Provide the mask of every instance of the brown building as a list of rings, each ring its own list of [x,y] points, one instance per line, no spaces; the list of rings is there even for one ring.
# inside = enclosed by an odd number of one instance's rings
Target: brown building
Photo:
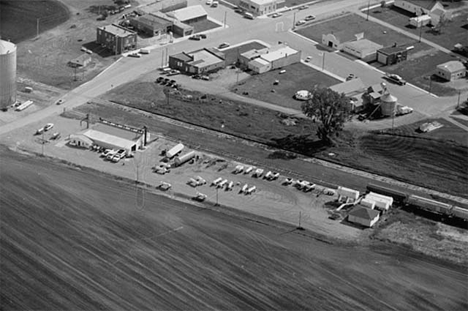
[[[112,24],[112,25],[103,26],[97,28],[97,37],[96,42],[111,51],[115,54],[120,54],[132,50],[136,49],[137,43],[137,33],[116,25]]]
[[[377,53],[377,61],[385,65],[392,65],[405,60],[407,59],[408,52],[411,48],[412,47],[402,46],[392,46],[390,47],[386,47],[378,50]]]
[[[155,36],[159,36],[167,33],[171,31],[172,27],[172,22],[159,16],[157,16],[150,14],[146,14],[148,15],[141,16],[134,18],[130,19],[130,23],[135,29],[144,34],[151,37]]]
[[[170,68],[177,69],[185,73],[192,74],[199,74],[211,72],[221,69],[225,67],[225,58],[224,53],[220,52],[215,49],[204,48],[199,50],[188,53],[183,52],[178,54],[169,56],[169,64]]]

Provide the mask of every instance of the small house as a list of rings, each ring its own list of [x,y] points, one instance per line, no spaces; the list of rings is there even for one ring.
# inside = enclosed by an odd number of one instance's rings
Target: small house
[[[352,209],[348,215],[348,221],[354,223],[364,226],[368,227],[372,227],[378,220],[381,214],[377,211],[369,208],[364,207],[359,204]]]
[[[456,80],[457,79],[464,78],[466,75],[467,70],[465,66],[462,62],[458,61],[450,61],[445,63],[444,63],[437,66],[436,75],[448,81]]]
[[[341,50],[346,42],[356,41],[364,38],[364,33],[357,33],[357,34],[352,30],[351,30],[346,29],[338,32],[333,32],[326,34],[322,34],[322,44],[329,47],[336,49]]]
[[[443,5],[440,1],[434,0],[395,0],[393,4],[394,6],[416,15],[417,16],[428,14],[436,10],[437,9],[445,11]]]
[[[93,145],[93,141],[89,138],[81,134],[73,134],[69,136],[69,144],[72,146],[83,148],[89,148]]]
[[[427,15],[421,15],[419,16],[413,17],[409,19],[409,24],[414,27],[418,28],[431,24],[431,16]]]

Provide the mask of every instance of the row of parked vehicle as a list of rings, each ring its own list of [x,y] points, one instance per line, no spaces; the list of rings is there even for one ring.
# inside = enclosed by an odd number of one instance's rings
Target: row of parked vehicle
[[[128,156],[127,153],[125,149],[121,149],[117,150],[113,149],[104,149],[100,147],[96,147],[95,151],[101,151],[101,153],[100,157],[105,159],[106,160],[116,163]]]
[[[165,78],[161,76],[155,80],[155,83],[157,83],[161,85],[167,86],[168,87],[177,88],[178,86],[177,82],[168,78]]]

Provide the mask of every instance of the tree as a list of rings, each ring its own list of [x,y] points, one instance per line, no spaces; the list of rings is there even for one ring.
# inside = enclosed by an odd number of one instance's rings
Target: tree
[[[348,119],[350,114],[350,100],[342,93],[340,94],[328,88],[318,88],[313,93],[311,98],[302,104],[302,110],[304,114],[310,118],[316,119],[321,122],[317,129],[317,135],[320,140],[327,145],[333,145],[335,138],[343,128],[345,123]]]

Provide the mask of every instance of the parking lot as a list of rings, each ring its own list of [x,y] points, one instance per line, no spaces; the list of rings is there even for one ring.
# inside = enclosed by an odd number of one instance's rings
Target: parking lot
[[[301,226],[322,234],[337,238],[354,239],[361,231],[356,228],[344,225],[337,221],[329,219],[330,202],[334,201],[336,197],[332,195],[325,195],[324,188],[319,185],[301,190],[291,184],[287,185],[282,184],[288,176],[279,175],[275,178],[264,178],[264,176],[276,173],[273,168],[256,166],[243,163],[230,162],[220,157],[198,151],[198,160],[186,163],[179,167],[170,169],[166,174],[157,174],[153,170],[162,160],[161,152],[175,146],[177,142],[160,137],[149,145],[146,150],[136,152],[133,158],[124,158],[117,163],[102,159],[99,152],[80,148],[72,147],[67,144],[67,137],[84,128],[84,124],[80,127],[80,121],[57,117],[50,121],[54,122],[54,131],[60,132],[61,138],[57,140],[51,140],[45,137],[48,142],[43,145],[34,134],[36,132],[27,130],[6,140],[18,150],[26,150],[60,159],[83,167],[87,167],[123,178],[137,181],[150,185],[147,189],[169,196],[192,201],[200,194],[206,195],[203,205],[210,208],[232,208],[246,212],[295,225],[301,220]],[[201,178],[207,182],[194,187],[190,180]],[[250,172],[232,173],[240,165],[246,170],[252,166]],[[166,192],[157,189],[163,182],[170,184]],[[224,185],[218,186],[212,183],[220,178]],[[263,174],[259,175],[257,169],[263,169]],[[192,150],[184,149],[182,155]],[[34,128],[42,126],[44,124],[37,124]],[[219,207],[214,206],[219,203]]]

